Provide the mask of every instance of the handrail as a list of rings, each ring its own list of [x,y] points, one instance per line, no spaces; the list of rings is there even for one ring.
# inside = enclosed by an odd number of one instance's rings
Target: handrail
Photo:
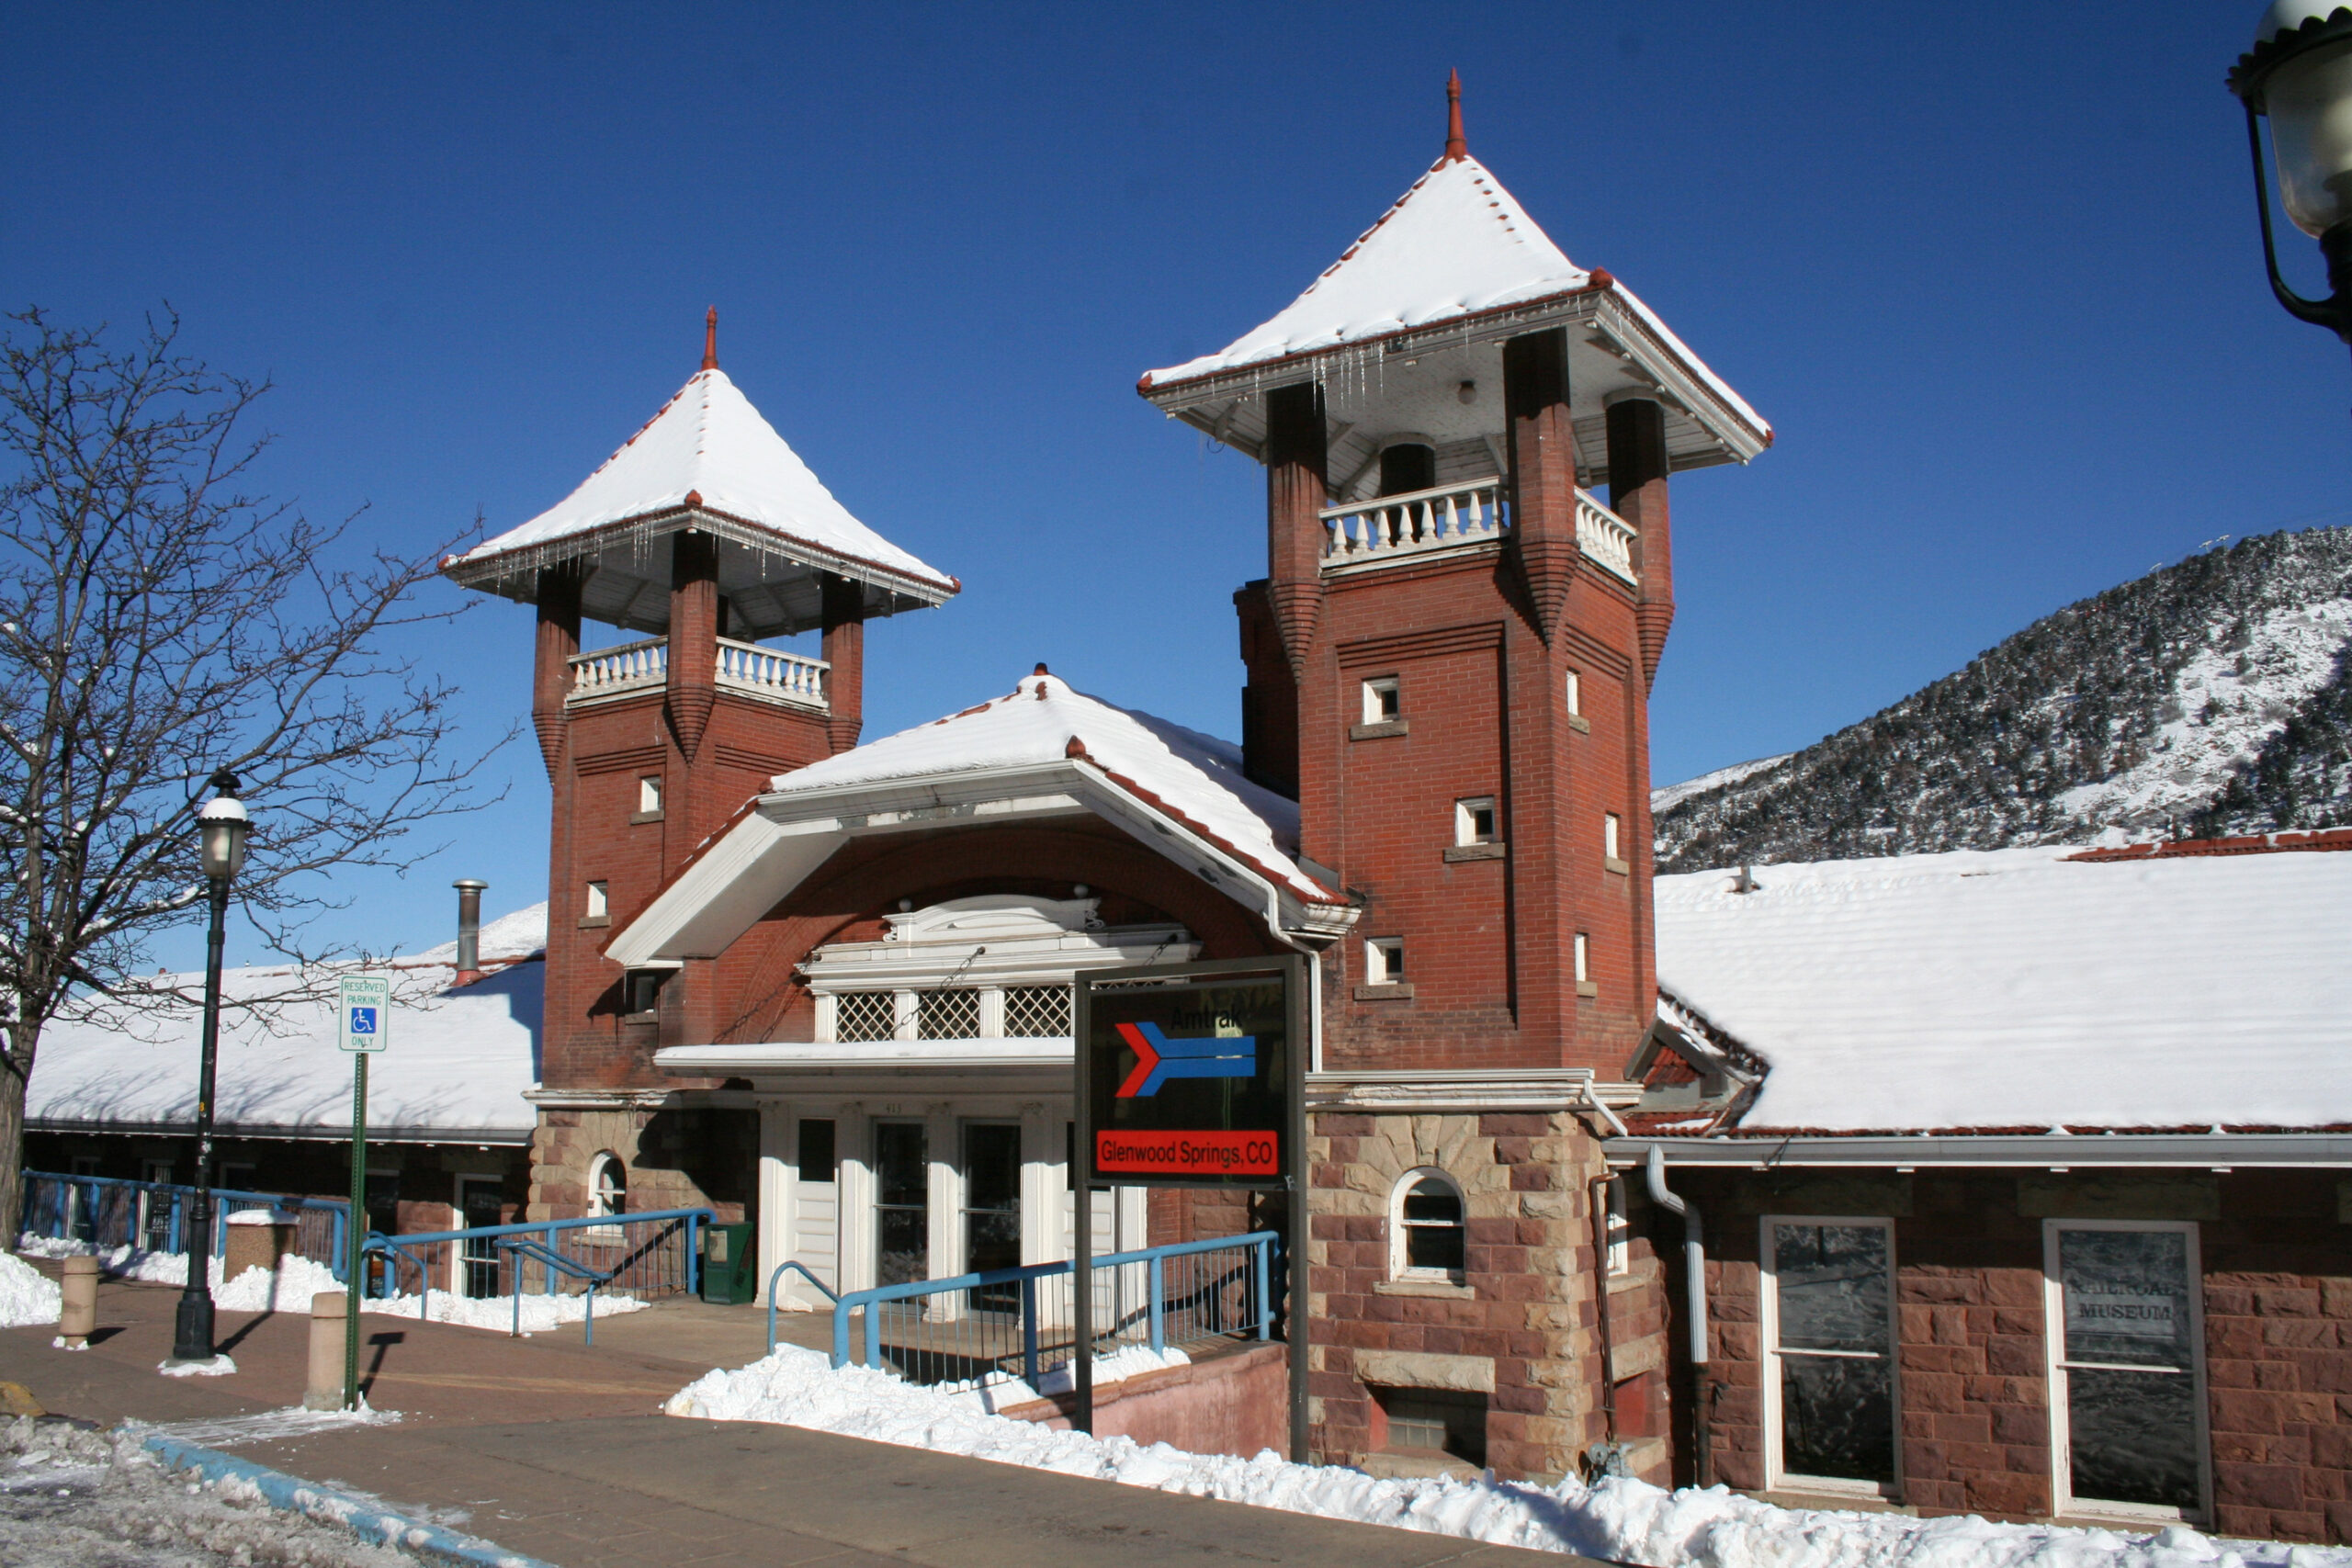
[[[345,1237],[349,1207],[345,1200],[214,1187],[209,1193],[215,1201],[213,1251],[225,1256],[227,1225],[232,1203],[258,1203],[278,1211],[327,1213],[333,1219],[325,1262],[339,1280],[348,1266]],[[21,1228],[33,1229],[35,1213],[32,1187],[35,1181],[52,1181],[92,1190],[115,1189],[135,1194],[165,1194],[173,1200],[166,1224],[164,1251],[176,1253],[187,1250],[182,1234],[184,1207],[198,1190],[190,1184],[36,1170],[22,1171]],[[137,1236],[128,1236],[125,1243],[139,1251],[148,1250]],[[58,1215],[61,1230],[71,1227],[71,1214]]]
[[[634,1212],[597,1216],[523,1222],[439,1232],[408,1233],[384,1237],[387,1241],[404,1243],[435,1242],[557,1230],[618,1225],[628,1223],[692,1218],[703,1223],[715,1223],[715,1212],[707,1208],[681,1208],[657,1211]]]
[[[787,1270],[797,1271],[821,1293],[838,1306],[841,1299],[839,1293],[820,1280],[804,1265],[796,1260],[788,1259],[778,1264],[770,1275],[767,1290],[766,1352],[773,1355],[776,1339],[776,1283]]]
[[[495,1244],[497,1248],[515,1256],[517,1290],[513,1294],[514,1316],[511,1337],[520,1337],[519,1321],[522,1298],[520,1263],[526,1257],[573,1278],[588,1280],[583,1315],[585,1345],[593,1347],[594,1301],[596,1287],[608,1282],[616,1271],[596,1269],[555,1250],[537,1240],[526,1236],[501,1237]]]
[[[879,1360],[879,1324],[874,1306],[891,1302],[1007,1283],[1022,1283],[1025,1347],[1031,1383],[1035,1386],[1035,1280],[1074,1273],[1074,1261],[1062,1260],[973,1272],[945,1279],[873,1287],[835,1296],[832,1365],[837,1368],[849,1364],[849,1317],[865,1309],[866,1361],[870,1367]],[[1156,1350],[1161,1319],[1160,1265],[1166,1258],[1246,1247],[1255,1249],[1259,1310],[1258,1338],[1269,1338],[1271,1332],[1271,1254],[1281,1245],[1278,1232],[1265,1231],[1172,1244],[1098,1257],[1091,1261],[1095,1270],[1143,1264],[1152,1271],[1150,1309]]]

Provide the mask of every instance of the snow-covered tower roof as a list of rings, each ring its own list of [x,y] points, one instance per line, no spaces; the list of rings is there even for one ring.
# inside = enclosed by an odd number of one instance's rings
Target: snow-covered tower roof
[[[960,582],[885,539],[846,510],[717,364],[714,311],[702,368],[637,433],[559,504],[529,521],[442,563],[443,572],[458,583],[528,604],[535,601],[539,570],[571,560],[592,563],[581,609],[591,619],[647,633],[668,631],[672,535],[691,530],[713,535],[718,542],[718,592],[728,599],[734,636],[755,638],[796,633],[820,625],[820,572],[863,583],[867,617],[941,604],[959,591]]]
[[[1611,391],[1643,388],[1666,407],[1668,452],[1676,469],[1748,459],[1772,442],[1771,427],[1606,270],[1577,266],[1481,163],[1468,154],[1461,133],[1457,84],[1451,84],[1450,132],[1443,155],[1368,230],[1289,306],[1218,352],[1145,374],[1137,389],[1160,409],[1256,457],[1265,432],[1265,389],[1308,379],[1322,381],[1334,434],[1330,480],[1339,491],[1401,421],[1443,453],[1495,440],[1503,426],[1499,373],[1490,365],[1503,340],[1547,326],[1569,327],[1580,468],[1597,480],[1608,477],[1601,406]]]

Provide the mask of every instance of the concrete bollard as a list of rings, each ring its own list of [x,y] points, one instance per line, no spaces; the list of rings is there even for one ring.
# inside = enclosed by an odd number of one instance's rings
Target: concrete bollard
[[[62,1302],[59,1333],[68,1349],[85,1349],[89,1337],[96,1328],[96,1308],[99,1265],[95,1256],[74,1256],[62,1259]]]
[[[344,1407],[347,1297],[345,1292],[319,1292],[311,1298],[307,1381],[304,1405],[311,1410],[336,1410]]]

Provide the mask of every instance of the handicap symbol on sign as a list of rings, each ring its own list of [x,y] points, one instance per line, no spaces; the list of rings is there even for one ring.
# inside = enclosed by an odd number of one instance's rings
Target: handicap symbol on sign
[[[350,1033],[372,1035],[377,1032],[377,1009],[371,1006],[362,1006],[350,1008]]]

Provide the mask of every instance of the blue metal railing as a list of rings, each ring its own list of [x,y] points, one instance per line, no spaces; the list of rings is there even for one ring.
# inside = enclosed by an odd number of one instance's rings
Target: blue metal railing
[[[1075,1356],[1074,1264],[1065,1260],[867,1289],[836,1296],[797,1263],[783,1263],[770,1275],[768,1349],[775,1348],[775,1287],[786,1269],[796,1269],[833,1300],[831,1364],[840,1368],[852,1361],[852,1317],[863,1313],[863,1364],[879,1369],[888,1362],[911,1382],[987,1384],[1018,1376],[1035,1390],[1047,1355]],[[1116,1253],[1094,1259],[1095,1354],[1138,1343],[1155,1351],[1245,1336],[1271,1338],[1280,1243],[1275,1232],[1261,1232]]]
[[[141,1251],[176,1253],[185,1252],[187,1215],[197,1189],[188,1185],[28,1170],[24,1175],[21,1230],[45,1239],[81,1241],[101,1253],[127,1246]],[[345,1278],[346,1201],[214,1188],[213,1256],[225,1255],[230,1214],[243,1208],[266,1207],[296,1214],[293,1251]]]
[[[616,1215],[532,1222],[392,1235],[371,1232],[362,1241],[365,1255],[384,1259],[383,1276],[366,1270],[368,1295],[397,1294],[403,1262],[416,1270],[421,1315],[430,1317],[430,1295],[435,1277],[448,1277],[467,1297],[514,1296],[517,1329],[527,1262],[538,1265],[540,1294],[558,1294],[560,1280],[587,1281],[592,1314],[594,1290],[603,1288],[641,1297],[695,1292],[699,1289],[700,1241],[715,1214],[707,1208],[682,1208]]]

